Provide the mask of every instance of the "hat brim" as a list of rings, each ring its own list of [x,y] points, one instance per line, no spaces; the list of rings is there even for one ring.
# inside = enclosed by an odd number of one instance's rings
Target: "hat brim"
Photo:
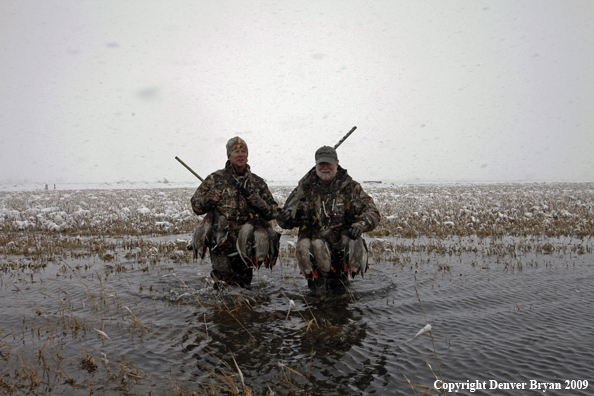
[[[329,156],[322,156],[316,160],[316,164],[325,163],[333,164],[333,163],[337,162],[337,159],[335,157]]]

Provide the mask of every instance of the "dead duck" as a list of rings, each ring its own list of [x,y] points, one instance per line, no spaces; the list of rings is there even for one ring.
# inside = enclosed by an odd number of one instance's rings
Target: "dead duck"
[[[280,240],[280,234],[273,229],[266,221],[258,218],[254,218],[243,225],[240,229],[237,237],[236,248],[242,260],[248,267],[259,268],[260,266],[271,267],[275,264],[278,255]]]
[[[207,235],[211,235],[213,217],[212,212],[207,213],[196,227],[191,242],[188,246],[188,250],[193,250],[193,259],[197,259],[199,255],[201,259],[204,257],[206,251],[207,245]]]
[[[213,213],[212,234],[209,241],[210,246],[213,250],[225,243],[227,239],[229,230],[229,222],[227,218],[221,213],[216,209]]]
[[[258,226],[254,228],[253,234],[254,246],[253,252],[253,256],[252,260],[256,261],[258,269],[265,261],[269,253],[270,243],[268,232],[262,227]]]
[[[342,234],[340,247],[343,252],[343,258],[344,271],[349,273],[354,278],[359,272],[363,278],[364,274],[368,267],[368,250],[364,239],[360,237],[354,240],[349,237],[348,234]]]
[[[310,257],[311,253],[311,239],[307,238],[299,239],[296,245],[296,258],[299,266],[302,273],[307,277],[311,276],[313,270],[312,261]]]
[[[195,229],[191,242],[188,246],[188,250],[193,250],[193,259],[204,258],[207,248],[214,249],[223,244],[227,239],[229,224],[227,218],[217,210],[213,210],[205,215],[202,220]]]
[[[267,262],[265,262],[264,266],[270,268],[274,266],[278,257],[280,249],[280,242],[281,234],[273,229],[271,226],[267,230],[269,237],[269,251],[268,258]]]
[[[311,275],[314,279],[318,277],[318,269],[324,273],[328,273],[331,269],[331,253],[328,244],[324,239],[318,238],[302,238],[297,242],[296,249],[296,255],[298,264],[302,273],[309,279]]]

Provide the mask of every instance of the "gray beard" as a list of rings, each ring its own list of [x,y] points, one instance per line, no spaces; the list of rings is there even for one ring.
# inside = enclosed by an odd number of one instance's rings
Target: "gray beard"
[[[317,176],[319,177],[321,181],[325,183],[330,183],[334,178],[336,176],[331,173],[324,173],[316,171]]]

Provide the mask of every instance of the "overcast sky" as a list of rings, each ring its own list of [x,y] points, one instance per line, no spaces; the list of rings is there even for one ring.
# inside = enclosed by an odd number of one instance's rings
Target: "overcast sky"
[[[32,182],[191,181],[195,178],[173,158],[177,155],[203,177],[225,165],[225,142],[237,134],[248,142],[251,170],[269,181],[296,181],[313,166],[315,150],[323,145],[335,145],[352,126],[359,128],[338,150],[340,162],[356,180],[429,181],[594,181],[594,4],[593,0],[401,1],[346,0],[286,1],[239,1],[211,0],[133,1],[1,0],[0,9],[0,183]]]

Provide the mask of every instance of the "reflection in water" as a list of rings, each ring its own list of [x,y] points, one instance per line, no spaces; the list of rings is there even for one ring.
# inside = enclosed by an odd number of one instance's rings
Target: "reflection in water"
[[[349,354],[354,346],[358,346],[360,354],[363,340],[367,337],[367,325],[364,321],[364,315],[357,303],[348,295],[325,298],[306,296],[307,304],[303,300],[292,307],[291,312],[287,315],[290,302],[283,304],[265,301],[260,304],[242,305],[233,310],[209,309],[203,314],[192,315],[194,340],[182,348],[183,354],[189,354],[188,358],[197,362],[194,375],[196,381],[202,381],[207,372],[221,366],[221,360],[234,369],[234,359],[245,376],[263,385],[267,382],[278,383],[280,376],[289,388],[296,386],[307,388],[312,387],[319,391],[326,390],[335,392],[355,381],[363,390],[372,380],[372,374],[384,370],[385,357],[374,368],[358,363]],[[204,342],[205,325],[204,318],[207,322],[209,343]],[[336,368],[340,361],[347,369]]]

